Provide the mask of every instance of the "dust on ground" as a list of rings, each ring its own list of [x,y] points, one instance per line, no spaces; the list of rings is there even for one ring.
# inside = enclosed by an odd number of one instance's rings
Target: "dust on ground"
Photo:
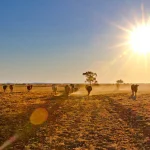
[[[134,150],[150,149],[150,95],[148,92],[149,86],[139,86],[139,92],[136,100],[129,99],[131,93],[129,85],[122,86],[118,92],[115,85],[105,86],[94,86],[90,97],[87,99],[87,93],[84,87],[81,87],[78,91],[73,93],[67,99],[63,92],[63,87],[59,88],[58,94],[52,98],[50,87],[33,87],[33,91],[27,93],[25,87],[19,92],[20,87],[13,93],[9,93],[9,91],[0,94],[0,146],[11,137],[16,134],[20,136],[15,142],[9,145],[6,149],[11,150],[21,150],[23,149],[28,150],[32,149],[41,150],[47,150],[51,149],[56,150],[71,150],[75,149],[77,150],[81,149],[100,150],[111,150],[136,149]],[[32,113],[37,108],[45,108],[48,112],[49,115],[47,121],[40,125],[32,125],[29,119]]]

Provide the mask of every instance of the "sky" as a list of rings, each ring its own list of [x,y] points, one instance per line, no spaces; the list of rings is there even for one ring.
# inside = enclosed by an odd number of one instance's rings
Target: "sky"
[[[149,55],[146,56],[147,58],[135,54],[130,50],[129,45],[118,46],[126,41],[127,33],[116,26],[121,26],[128,29],[130,24],[134,25],[137,20],[141,20],[141,4],[144,8],[145,15],[148,19],[150,12],[150,0],[66,0],[19,0],[2,0],[0,3],[0,82],[12,82],[19,83],[38,82],[61,83],[84,83],[85,78],[82,74],[83,72],[90,71],[97,73],[97,79],[99,83],[115,83],[117,79],[121,79],[126,83],[130,83],[135,82],[139,83],[144,82],[150,82],[150,74]]]

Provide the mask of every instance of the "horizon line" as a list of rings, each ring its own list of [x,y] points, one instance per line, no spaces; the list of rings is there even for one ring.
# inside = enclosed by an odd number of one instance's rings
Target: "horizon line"
[[[73,84],[71,83],[76,84],[88,84],[88,83],[74,82],[0,82],[0,84]],[[131,82],[133,83],[128,82],[126,83],[120,83],[123,84],[150,84],[150,82],[144,83],[146,82],[138,82],[140,83],[136,82]],[[108,83],[98,83],[96,84],[98,85],[103,84],[116,84],[116,82],[110,82]],[[93,85],[96,85],[94,82]]]

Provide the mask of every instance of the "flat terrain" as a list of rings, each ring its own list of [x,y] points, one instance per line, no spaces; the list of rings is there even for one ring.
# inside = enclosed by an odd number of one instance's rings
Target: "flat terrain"
[[[0,150],[2,150],[5,144],[9,144],[10,145],[3,149],[10,150],[74,150],[139,150],[150,150],[150,86],[139,86],[139,90],[136,100],[129,99],[131,93],[129,85],[122,85],[119,91],[116,91],[114,85],[110,86],[94,86],[91,95],[88,100],[84,87],[81,87],[78,91],[73,93],[67,98],[63,93],[64,87],[59,87],[57,95],[52,97],[51,94],[51,87],[48,85],[41,86],[35,85],[29,93],[27,91],[25,86],[14,86],[14,92],[10,93],[9,89],[4,93],[1,85],[0,94]],[[48,116],[45,121],[37,125],[31,120],[32,113],[39,108],[43,108],[48,112]],[[40,112],[38,116],[41,116]]]

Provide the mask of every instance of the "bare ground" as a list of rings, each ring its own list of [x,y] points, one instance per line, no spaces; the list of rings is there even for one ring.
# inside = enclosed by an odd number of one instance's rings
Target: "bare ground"
[[[71,150],[75,149],[76,150],[80,149],[99,150],[148,150],[150,149],[150,94],[147,92],[138,94],[137,100],[129,99],[130,93],[129,91],[123,91],[117,92],[113,90],[107,91],[97,87],[98,88],[93,89],[92,93],[89,99],[87,98],[85,89],[83,88],[76,92],[71,94],[68,99],[63,94],[60,89],[57,96],[50,98],[50,92],[49,88],[36,87],[33,91],[29,93],[23,90],[19,93],[19,89],[13,93],[0,93],[0,146],[11,137],[16,134],[20,137],[4,149],[13,150],[52,150]],[[32,125],[29,119],[32,113],[35,109],[40,107],[45,108],[49,114],[47,121],[41,125]]]

